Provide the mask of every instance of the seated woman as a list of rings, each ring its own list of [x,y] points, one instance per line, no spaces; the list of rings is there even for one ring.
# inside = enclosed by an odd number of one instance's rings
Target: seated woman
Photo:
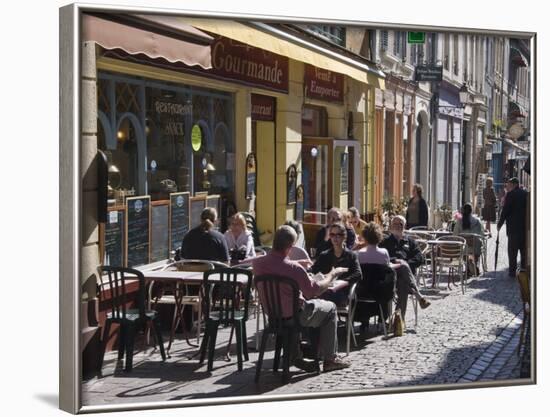
[[[363,236],[367,244],[366,249],[358,252],[358,257],[360,264],[381,264],[390,266],[396,273],[396,282],[397,308],[400,310],[402,318],[405,319],[408,295],[413,294],[416,298],[423,309],[428,307],[431,303],[421,294],[416,284],[415,278],[407,261],[402,259],[397,258],[392,262],[387,248],[381,248],[377,245],[382,242],[383,238],[382,228],[374,222],[369,222],[363,231]],[[401,226],[402,231],[405,220],[400,216],[395,216],[392,220],[392,234],[397,223]]]
[[[188,232],[183,238],[181,248],[181,256],[185,259],[190,259],[213,260],[228,263],[230,258],[227,245],[223,235],[214,229],[214,225],[217,219],[217,212],[214,208],[208,207],[201,212],[201,224]]]
[[[461,210],[463,218],[457,221],[453,230],[453,234],[458,235],[462,233],[473,233],[482,236],[483,234],[481,221],[477,217],[472,214],[472,204],[466,203]],[[477,275],[479,272],[479,260],[481,253],[481,239],[475,239],[473,243],[473,252],[476,271]],[[471,253],[471,249],[468,251]]]
[[[232,261],[235,261],[253,257],[255,256],[253,237],[251,232],[247,229],[245,217],[240,213],[236,213],[231,218],[228,230],[225,232],[224,237],[228,247]]]
[[[320,272],[326,274],[336,267],[347,268],[347,271],[338,276],[338,279],[348,281],[349,285],[337,291],[331,291],[330,288],[321,295],[321,298],[331,301],[338,305],[345,305],[351,284],[362,280],[362,275],[359,263],[357,258],[357,254],[346,247],[346,227],[341,223],[335,223],[330,226],[329,235],[332,245],[332,247],[320,253],[315,263],[312,265],[311,270],[314,274]]]
[[[288,256],[290,260],[297,261],[301,265],[308,271],[313,263],[308,254],[306,250],[299,244],[300,238],[303,234],[301,225],[294,220],[288,220],[283,224],[293,228],[298,236],[296,242],[291,248]]]

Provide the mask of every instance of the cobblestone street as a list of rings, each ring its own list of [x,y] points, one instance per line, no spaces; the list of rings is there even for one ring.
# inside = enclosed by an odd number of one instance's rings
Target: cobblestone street
[[[166,363],[162,363],[159,352],[149,349],[144,353],[136,353],[133,372],[125,374],[112,351],[106,355],[102,378],[95,377],[83,382],[83,405],[98,405],[196,399],[264,394],[272,395],[314,393],[381,388],[515,379],[520,377],[521,357],[517,353],[522,308],[517,280],[507,277],[506,237],[504,228],[500,234],[500,241],[497,272],[493,272],[496,228],[488,247],[488,264],[490,272],[469,280],[463,296],[459,285],[448,291],[446,280],[440,283],[440,288],[422,291],[432,303],[428,309],[419,310],[418,325],[415,330],[413,307],[408,305],[406,333],[403,337],[389,337],[386,341],[382,335],[367,334],[366,338],[358,337],[358,347],[353,347],[347,359],[353,364],[348,369],[316,375],[304,373],[291,367],[291,383],[282,386],[280,374],[270,371],[274,351],[267,351],[259,385],[254,384],[256,352],[251,352],[242,372],[238,372],[235,356],[227,363],[223,357],[229,333],[227,329],[221,330],[218,339],[218,349],[212,374],[206,371],[206,364],[199,365],[197,358],[187,359],[197,350],[188,346],[185,340],[177,339]],[[252,318],[248,323],[249,349],[254,347],[256,319]],[[342,325],[340,337],[340,352],[345,352],[345,333]],[[139,350],[144,347],[137,342]]]

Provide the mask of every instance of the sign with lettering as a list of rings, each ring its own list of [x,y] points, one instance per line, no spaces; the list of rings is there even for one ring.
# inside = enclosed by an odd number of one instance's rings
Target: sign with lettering
[[[423,82],[428,81],[433,81],[435,82],[442,81],[443,77],[443,66],[416,66],[415,77],[415,81]]]
[[[287,205],[291,205],[296,204],[296,198],[297,176],[297,172],[296,165],[292,163],[287,170]]]
[[[190,192],[181,192],[179,193],[170,193],[170,251],[173,251],[180,247],[184,236],[189,231],[190,223]]]
[[[201,216],[202,212],[206,206],[206,196],[196,196],[191,198],[190,219],[190,228],[195,228],[201,224]]]
[[[128,267],[133,267],[149,263],[150,239],[150,196],[141,196],[139,197],[126,198],[126,217],[127,221],[126,226],[126,263]]]
[[[344,87],[344,75],[332,71],[323,69],[306,64],[305,67],[304,83],[305,87],[305,97],[331,102],[343,103]]]
[[[109,210],[108,220],[105,225],[104,234],[104,265],[119,266],[123,266],[124,258],[124,210]]]
[[[216,36],[214,41],[211,46],[212,54],[212,69],[207,70],[208,73],[222,77],[240,81],[252,85],[259,86],[277,91],[288,93],[289,75],[289,58],[244,44],[234,40],[219,36]]]
[[[270,121],[275,121],[275,98],[267,96],[255,94],[251,94],[251,115],[253,120]]]
[[[409,44],[424,44],[425,42],[425,37],[426,33],[424,32],[408,32],[408,35],[407,40]]]

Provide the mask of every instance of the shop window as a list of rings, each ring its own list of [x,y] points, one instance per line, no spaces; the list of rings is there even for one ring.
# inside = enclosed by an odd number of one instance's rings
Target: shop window
[[[152,200],[166,200],[170,192],[183,191],[195,192],[206,191],[210,194],[234,193],[234,152],[233,117],[233,100],[231,95],[221,92],[135,78],[100,73],[98,84],[98,113],[101,125],[98,140],[99,148],[106,151],[110,166],[114,166],[120,174],[120,189],[124,195],[130,194],[132,189],[137,193],[151,195]],[[192,143],[194,126],[198,143]]]
[[[304,187],[304,207],[305,211],[304,218],[304,222],[325,224],[326,220],[326,213],[329,203],[329,187],[328,180],[329,148],[328,144],[302,144],[302,183]]]

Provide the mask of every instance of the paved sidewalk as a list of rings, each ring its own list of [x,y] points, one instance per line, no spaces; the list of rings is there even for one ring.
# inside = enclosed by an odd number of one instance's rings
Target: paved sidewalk
[[[517,281],[507,276],[506,236],[502,229],[500,239],[498,272],[493,272],[495,238],[490,240],[488,249],[490,272],[468,281],[466,293],[462,293],[459,285],[448,291],[446,281],[437,289],[424,292],[433,303],[427,310],[419,310],[419,324],[415,330],[413,308],[409,305],[407,312],[407,331],[403,337],[390,337],[384,341],[382,335],[371,333],[358,340],[359,345],[352,348],[348,359],[352,366],[348,369],[316,375],[304,373],[291,367],[291,382],[285,385],[281,385],[281,374],[270,371],[273,355],[272,346],[266,353],[260,383],[254,384],[256,352],[251,352],[242,372],[238,373],[233,344],[231,362],[226,362],[224,357],[229,331],[223,328],[219,333],[213,373],[206,372],[206,364],[200,365],[196,357],[188,359],[197,350],[188,346],[184,340],[176,340],[169,359],[163,363],[158,352],[150,349],[135,355],[133,372],[125,373],[114,352],[106,355],[102,377],[93,377],[83,383],[83,405],[101,405],[193,399],[200,399],[265,394],[276,395],[379,388],[417,386],[515,379],[520,377],[522,357],[516,354],[521,320],[521,303]],[[254,318],[248,322],[249,347],[254,348],[256,322]],[[340,352],[345,351],[343,326],[340,335]],[[140,350],[144,347],[137,343],[136,348]]]

